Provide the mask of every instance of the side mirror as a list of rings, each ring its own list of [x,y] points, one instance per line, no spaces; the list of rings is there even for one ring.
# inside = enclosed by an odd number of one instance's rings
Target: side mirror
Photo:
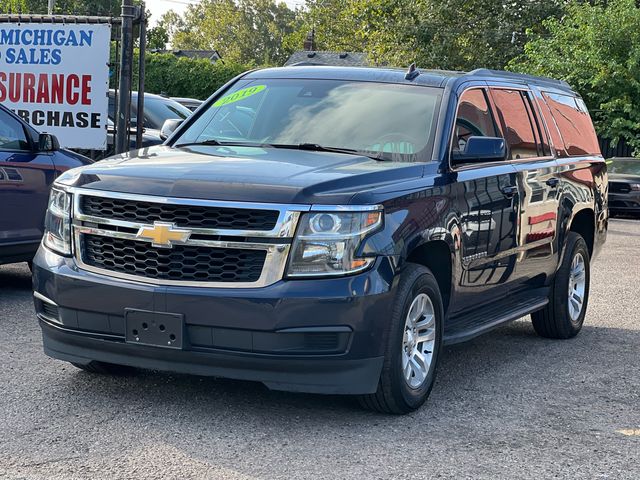
[[[506,146],[503,138],[493,137],[472,136],[468,138],[464,151],[453,151],[452,158],[455,164],[466,163],[475,163],[497,161],[501,161],[506,159]]]
[[[38,150],[44,152],[56,151],[60,149],[59,142],[55,135],[50,134],[46,133],[40,133],[38,139]]]
[[[163,141],[167,139],[181,124],[184,121],[181,119],[166,119],[161,129],[160,134],[160,139]]]

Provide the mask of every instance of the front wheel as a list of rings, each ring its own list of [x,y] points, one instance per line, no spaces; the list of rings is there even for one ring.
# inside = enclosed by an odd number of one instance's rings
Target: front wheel
[[[586,313],[589,296],[590,278],[590,258],[588,248],[582,236],[574,232],[569,232],[565,248],[562,262],[556,274],[551,291],[549,302],[545,308],[531,315],[533,325],[536,332],[542,337],[560,339],[568,339],[578,334],[582,327]]]
[[[403,414],[418,409],[426,400],[433,386],[442,343],[443,304],[437,281],[428,268],[414,264],[408,264],[401,278],[389,326],[384,363],[376,393],[359,397],[360,404],[368,409],[384,413]]]

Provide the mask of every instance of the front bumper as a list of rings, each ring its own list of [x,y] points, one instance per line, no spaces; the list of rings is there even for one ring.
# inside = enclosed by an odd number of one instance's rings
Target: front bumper
[[[73,260],[55,254],[41,247],[34,260],[34,290],[36,308],[42,329],[45,353],[54,358],[84,364],[94,360],[143,368],[259,381],[273,389],[316,393],[359,394],[375,392],[382,366],[387,322],[390,317],[397,279],[389,259],[380,258],[373,269],[356,276],[332,279],[282,281],[265,288],[239,289],[159,286],[127,281],[78,269]],[[125,343],[125,309],[183,314],[185,343],[181,350]]]

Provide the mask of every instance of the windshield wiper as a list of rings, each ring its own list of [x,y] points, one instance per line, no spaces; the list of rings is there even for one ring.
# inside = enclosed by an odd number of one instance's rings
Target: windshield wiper
[[[207,145],[216,146],[221,145],[221,142],[215,139],[210,139],[206,140],[193,142],[189,142],[175,145],[176,148],[190,146],[203,145]]]
[[[222,141],[215,139],[208,139],[206,140],[189,142],[173,145],[177,148],[181,147],[194,146],[235,146],[258,147],[271,147],[271,144],[256,143],[252,142],[232,141]]]
[[[240,146],[264,148],[270,148],[291,149],[312,151],[342,153],[367,157],[377,161],[388,161],[388,159],[383,157],[379,153],[378,155],[353,149],[338,147],[331,147],[313,143],[285,144],[256,143],[252,142],[232,141],[222,141],[215,139],[208,139],[203,141],[189,142],[175,145],[175,148],[191,146]]]
[[[380,156],[355,149],[325,146],[313,143],[301,143],[297,144],[269,144],[268,146],[275,148],[303,150],[325,152],[343,153],[347,154],[363,156],[379,161],[385,161],[386,159]]]

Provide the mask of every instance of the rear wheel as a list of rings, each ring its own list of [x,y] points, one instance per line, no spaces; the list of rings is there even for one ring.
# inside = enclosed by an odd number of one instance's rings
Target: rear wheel
[[[588,303],[590,282],[590,260],[588,248],[583,238],[575,232],[569,232],[564,253],[563,260],[554,280],[548,305],[543,309],[531,315],[534,328],[539,335],[548,338],[565,339],[573,337],[578,334],[583,325]]]
[[[359,397],[360,404],[367,409],[385,413],[403,414],[417,409],[425,402],[433,386],[442,342],[443,307],[441,296],[437,282],[430,270],[420,265],[410,264],[406,268],[401,278],[387,336],[387,343],[384,364],[376,393]]]
[[[76,367],[89,373],[107,375],[132,375],[137,370],[133,367],[96,361],[92,361],[86,364],[71,363]]]

